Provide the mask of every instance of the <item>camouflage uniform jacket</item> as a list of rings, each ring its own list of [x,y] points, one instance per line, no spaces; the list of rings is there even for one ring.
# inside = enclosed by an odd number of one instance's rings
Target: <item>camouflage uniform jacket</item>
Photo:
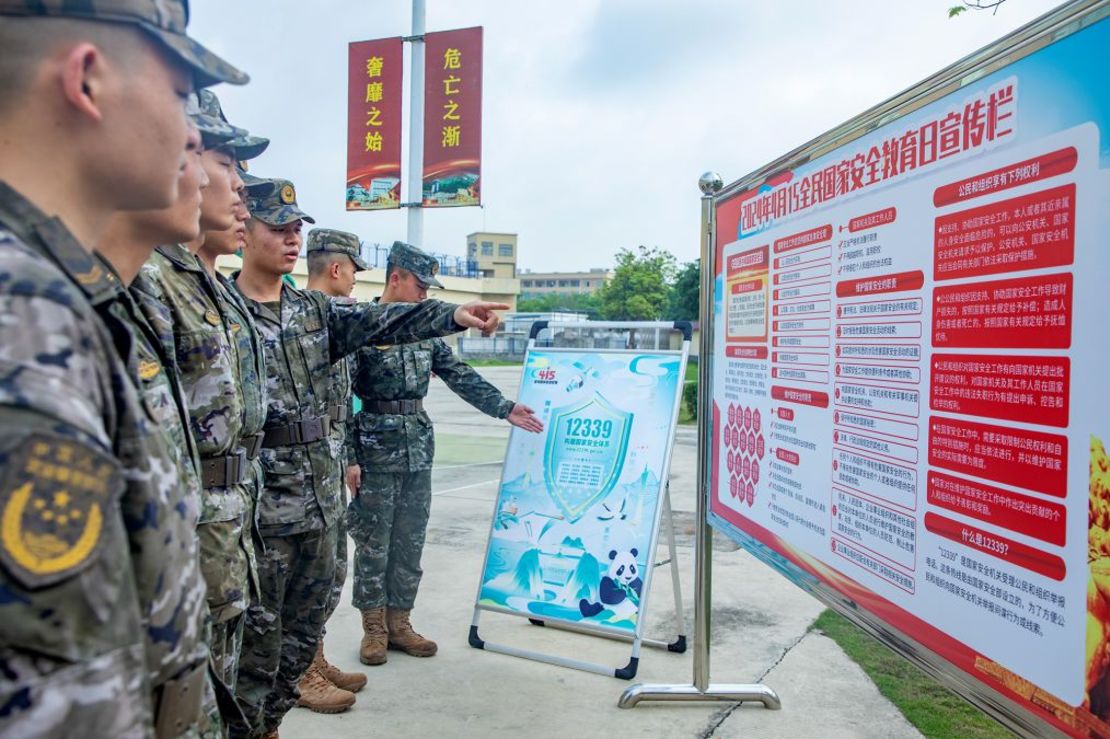
[[[166,342],[166,350],[175,360],[185,391],[192,429],[202,458],[220,457],[232,454],[241,446],[243,437],[259,432],[262,426],[264,357],[248,311],[227,295],[227,290],[208,274],[197,257],[180,245],[160,246],[145,265],[134,289],[152,297],[151,304],[164,306],[163,311],[148,311],[148,315]],[[251,497],[238,486],[206,488],[200,523],[234,520],[250,513]]]
[[[243,400],[243,421],[241,433],[242,439],[263,433],[267,411],[265,350],[251,311],[231,280],[217,272],[216,281],[226,314],[232,321],[232,332],[236,342],[236,354],[239,367],[240,389]],[[257,455],[252,462],[255,471],[251,497],[252,505],[257,501],[262,482],[262,469]]]
[[[333,453],[340,462],[340,483],[344,484],[346,466],[353,463],[354,457],[353,451],[348,444],[348,428],[351,424],[351,365],[350,358],[344,357],[330,365],[329,407],[342,408],[341,414],[345,414],[347,420],[333,424],[330,435]],[[354,298],[332,298],[337,310],[358,305]]]
[[[483,413],[498,418],[507,418],[515,404],[506,398],[470,366],[458,359],[442,339],[432,339],[403,345],[366,347],[358,351],[354,361],[353,384],[355,394],[362,400],[363,408],[351,425],[360,465],[372,467],[370,471],[411,471],[431,469],[434,455],[434,433],[431,421],[425,410],[408,416],[373,412],[373,401],[382,401],[423,398],[427,395],[431,373],[435,373],[458,395]]]
[[[283,284],[279,316],[269,305],[246,299],[260,332],[266,352],[268,406],[267,429],[278,428],[310,418],[322,418],[330,414],[332,378],[330,366],[360,347],[376,342],[401,342],[446,335],[461,330],[452,317],[457,306],[433,300],[418,304],[342,304],[315,291],[308,292]],[[336,440],[330,435],[307,444],[263,448],[260,456],[264,473],[264,488],[259,500],[259,522],[264,534],[286,535],[333,526],[341,514],[341,474],[333,449]]]
[[[86,735],[143,736],[151,732],[150,684],[203,663],[203,587],[196,561],[195,508],[161,434],[154,433],[156,415],[139,390],[139,361],[127,315],[132,309],[119,281],[75,241],[61,222],[47,216],[0,181],[0,506],[5,517],[19,522],[17,530],[0,532],[0,723],[0,734],[31,736],[64,734],[79,726]]]

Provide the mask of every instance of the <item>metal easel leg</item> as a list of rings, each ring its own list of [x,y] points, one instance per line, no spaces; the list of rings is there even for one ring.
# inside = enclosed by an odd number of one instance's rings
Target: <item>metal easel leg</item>
[[[684,653],[687,648],[687,632],[681,587],[681,580],[677,556],[675,528],[669,491],[669,479],[666,485],[663,506],[666,525],[674,601],[677,632],[675,641],[666,646],[669,651],[677,653]]]

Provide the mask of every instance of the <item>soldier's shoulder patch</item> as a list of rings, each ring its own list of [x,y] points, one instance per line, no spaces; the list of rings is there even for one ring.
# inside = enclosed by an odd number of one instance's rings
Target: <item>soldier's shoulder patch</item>
[[[120,466],[116,460],[75,440],[34,433],[9,455],[0,489],[0,561],[21,583],[30,588],[49,586],[76,574],[93,562],[102,540],[105,516],[122,480]]]

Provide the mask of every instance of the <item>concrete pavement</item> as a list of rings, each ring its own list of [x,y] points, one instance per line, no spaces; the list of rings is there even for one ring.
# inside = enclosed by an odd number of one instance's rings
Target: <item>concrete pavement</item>
[[[281,727],[281,737],[664,737],[873,737],[887,739],[920,736],[833,641],[808,629],[823,607],[800,589],[722,537],[714,537],[712,678],[714,682],[762,682],[779,692],[783,710],[770,712],[756,705],[697,703],[643,703],[630,711],[617,708],[617,700],[629,682],[470,648],[467,637],[509,426],[475,411],[435,380],[426,406],[436,425],[438,441],[431,522],[423,560],[424,576],[413,620],[417,630],[439,642],[439,655],[428,660],[391,652],[387,665],[366,668],[356,658],[361,631],[359,615],[350,604],[350,576],[342,603],[328,625],[326,648],[329,659],[343,669],[364,671],[371,679],[351,711],[329,717],[294,708]],[[480,633],[485,640],[618,666],[628,662],[630,644],[531,625],[523,618],[483,612]],[[693,624],[693,525],[696,439],[692,427],[680,429],[670,472],[687,624]],[[690,683],[692,657],[644,647],[636,682]],[[661,568],[653,582],[646,617],[649,637],[672,639],[676,628],[670,573]],[[512,398],[516,394],[520,368],[482,368],[483,374]],[[655,559],[666,559],[665,546]]]

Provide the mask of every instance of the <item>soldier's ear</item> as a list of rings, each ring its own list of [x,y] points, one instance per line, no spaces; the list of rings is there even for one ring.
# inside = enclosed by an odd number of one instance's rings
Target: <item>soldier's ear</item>
[[[100,105],[100,97],[105,69],[105,59],[100,49],[93,44],[85,42],[74,45],[66,54],[61,64],[61,84],[67,102],[82,115],[87,116],[99,122],[104,118]]]

